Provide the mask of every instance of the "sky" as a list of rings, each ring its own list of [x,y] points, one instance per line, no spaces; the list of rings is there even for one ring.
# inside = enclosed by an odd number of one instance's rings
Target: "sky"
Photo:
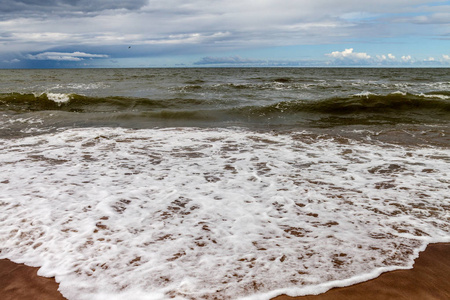
[[[450,1],[392,0],[222,0],[0,0],[0,68],[78,68],[101,67],[265,67],[287,66],[312,67],[450,67]]]

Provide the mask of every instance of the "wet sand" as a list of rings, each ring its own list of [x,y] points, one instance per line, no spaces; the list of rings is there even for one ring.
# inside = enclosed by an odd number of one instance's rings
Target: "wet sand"
[[[407,270],[400,270],[384,273],[375,279],[347,287],[332,289],[325,293],[315,296],[292,297],[284,296],[279,296],[272,300],[359,300],[361,299],[370,300],[445,300],[450,299],[450,243],[443,243],[441,244],[430,244],[424,252],[420,253],[419,257],[415,261],[413,269]]]
[[[406,299],[411,300],[443,300],[450,299],[450,243],[442,243],[440,244],[432,244],[427,247],[426,251],[422,252],[411,270],[401,270],[385,273],[372,280],[347,287],[333,289],[323,294],[312,296],[295,297],[279,296],[272,300],[355,300],[363,299],[370,300]],[[53,279],[37,276],[37,268],[29,267],[22,264],[16,264],[3,258],[0,262],[0,299],[5,300],[61,300],[66,299],[57,291],[58,285]]]
[[[61,300],[65,299],[58,290],[59,284],[55,282],[54,278],[47,278],[36,275],[38,268],[30,267],[23,264],[17,264],[5,259],[0,259],[0,300]]]

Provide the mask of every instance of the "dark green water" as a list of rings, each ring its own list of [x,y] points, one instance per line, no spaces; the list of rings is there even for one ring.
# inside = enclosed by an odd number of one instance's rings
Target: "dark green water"
[[[181,126],[194,127],[228,127],[232,126],[271,129],[327,128],[331,130],[341,127],[382,129],[405,126],[410,129],[425,126],[427,133],[432,125],[444,131],[450,121],[450,69],[356,69],[248,68],[242,69],[101,69],[59,70],[0,70],[0,110],[2,114],[0,125],[0,136],[8,136],[41,133],[67,127],[102,127],[153,128]]]

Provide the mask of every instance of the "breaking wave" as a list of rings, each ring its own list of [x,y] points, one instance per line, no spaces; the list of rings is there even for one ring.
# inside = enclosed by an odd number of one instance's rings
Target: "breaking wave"
[[[138,98],[118,96],[100,97],[93,97],[76,94],[66,94],[44,93],[40,95],[16,93],[0,94],[0,107],[1,111],[10,110],[18,112],[29,111],[55,110],[81,112],[108,112],[121,110],[150,111],[165,109],[188,110],[194,110],[202,107],[211,111],[218,110],[223,111],[229,103],[220,104],[220,101],[183,98],[160,99]],[[398,112],[416,110],[433,110],[450,111],[450,91],[442,91],[423,94],[393,93],[386,95],[380,95],[368,93],[362,93],[344,97],[336,97],[319,100],[301,100],[285,101],[263,106],[257,105],[245,106],[244,110],[263,113],[286,113],[307,112],[333,114],[344,114],[353,113],[397,111]],[[232,110],[237,109],[242,110],[244,107],[227,107]]]

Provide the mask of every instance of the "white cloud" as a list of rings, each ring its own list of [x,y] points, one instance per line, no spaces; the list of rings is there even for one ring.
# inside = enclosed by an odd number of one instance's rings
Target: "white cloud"
[[[402,56],[401,58],[403,62],[410,62],[412,59],[413,58],[409,55],[404,56],[406,55]]]
[[[384,42],[386,37],[391,41],[397,37],[442,35],[450,29],[444,24],[448,17],[448,12],[441,7],[428,5],[431,0],[364,0],[316,0],[265,0],[261,1],[249,0],[214,0],[151,0],[107,1],[37,0],[17,1],[7,0],[6,5],[0,8],[0,45],[0,60],[12,57],[18,53],[31,53],[35,60],[40,58],[32,53],[65,51],[69,54],[73,51],[107,53],[112,58],[140,57],[193,54],[208,56],[242,50],[281,47],[295,45],[311,45],[342,44],[357,40]],[[387,60],[396,60],[395,56],[383,54],[387,58],[356,52],[350,49],[329,53],[331,58],[357,62]],[[77,55],[56,55],[49,58],[76,61],[87,59]],[[416,16],[433,16],[433,23],[428,19],[418,23]],[[133,44],[133,51],[114,50]],[[140,56],[136,56],[137,46],[141,46]],[[311,54],[307,59],[320,59]],[[440,31],[433,30],[438,22]],[[272,59],[283,57],[275,55]]]
[[[390,62],[388,61],[392,62],[395,61],[396,57],[392,54],[390,53],[386,55],[382,54],[383,55],[376,55],[376,59],[380,62]]]
[[[26,32],[19,32],[17,33],[13,33],[11,36],[14,38],[21,40],[25,40],[35,42],[45,43],[46,42],[52,42],[65,41],[73,37],[74,36],[72,36],[68,34],[55,32],[30,32],[32,33]]]
[[[347,59],[356,61],[359,60],[366,60],[371,59],[371,56],[366,53],[363,53],[353,52],[354,48],[349,48],[341,52],[337,51],[327,54],[325,55],[336,59],[343,60]]]
[[[67,61],[79,61],[83,60],[87,58],[104,58],[108,57],[108,55],[100,54],[92,54],[81,52],[65,53],[67,52],[45,52],[34,55],[28,55],[27,57],[28,59],[37,60],[46,60]]]
[[[215,57],[211,56],[205,57],[195,62],[194,65],[222,65],[269,66],[341,66],[370,65],[375,66],[431,66],[448,65],[450,62],[450,55],[442,55],[442,59],[431,57],[421,60],[416,60],[410,55],[404,55],[398,58],[391,53],[385,54],[375,54],[371,55],[361,52],[362,53],[356,52],[352,48],[342,51],[335,51],[325,55],[332,58],[332,60],[274,60],[269,58],[265,59],[247,58],[243,58],[239,56]]]
[[[195,62],[194,64],[198,65],[217,64],[259,64],[267,62],[263,60],[253,59],[243,58],[239,56],[231,56],[229,57],[204,57],[199,61]]]
[[[435,13],[433,14],[414,17],[408,20],[414,23],[425,24],[450,24],[450,13]]]
[[[200,34],[202,36],[208,36],[218,32],[229,32],[229,37],[217,37],[221,45],[207,45],[221,47],[225,41],[229,41],[228,46],[237,47],[251,45],[287,45],[336,42],[343,39],[378,35],[384,25],[376,22],[360,24],[367,17],[382,16],[383,11],[392,13],[408,9],[402,4],[386,0],[371,1],[343,0],[338,4],[329,0],[314,1],[300,0],[296,1],[280,0],[255,1],[251,0],[229,1],[214,1],[214,5],[205,0],[169,0],[165,1],[149,0],[147,6],[142,6],[144,1],[134,0],[133,10],[118,11],[112,10],[105,10],[100,1],[93,1],[92,8],[96,7],[96,14],[63,14],[61,4],[55,12],[43,14],[39,18],[34,15],[21,14],[21,18],[10,19],[11,14],[4,13],[3,18],[9,19],[0,23],[3,31],[11,34],[15,41],[30,42],[36,43],[40,41],[50,46],[77,43],[101,46],[106,37],[111,37],[106,41],[112,44],[134,43],[134,44],[154,42],[160,39],[172,43],[171,36]],[[29,8],[41,9],[47,12],[53,7],[23,5]],[[428,1],[410,0],[411,5],[423,3]],[[79,5],[75,7],[67,7],[68,11],[73,12],[73,8],[83,7]],[[385,28],[394,33],[395,27]],[[358,18],[347,18],[357,14]]]
[[[398,58],[391,53],[385,54],[376,54],[370,55],[364,52],[354,52],[354,48],[350,48],[343,51],[336,51],[326,54],[325,55],[334,59],[326,63],[329,65],[363,65],[386,66],[398,66],[405,65],[430,66],[447,65],[450,61],[450,55],[443,54],[441,59],[431,56],[427,58],[420,60],[415,59],[412,55],[403,55]]]
[[[8,64],[12,64],[20,62],[20,60],[16,58],[15,59],[7,60],[3,60],[3,62]]]

